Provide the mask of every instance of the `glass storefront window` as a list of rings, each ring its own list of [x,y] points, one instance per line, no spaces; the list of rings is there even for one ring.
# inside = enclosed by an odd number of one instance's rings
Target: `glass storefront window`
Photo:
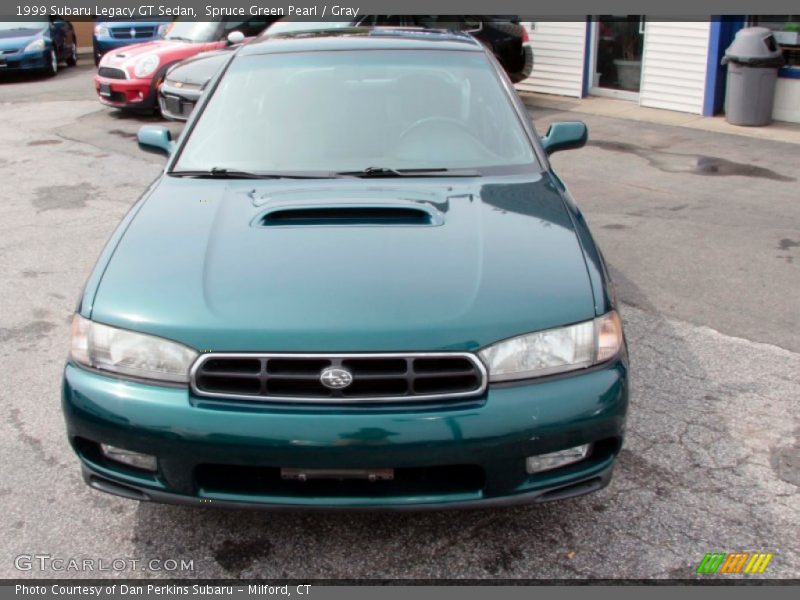
[[[643,52],[643,22],[641,16],[629,15],[606,15],[598,17],[598,34],[596,71],[598,75],[597,83],[598,87],[637,92],[640,88],[642,56]]]
[[[754,16],[749,18],[749,24],[753,26],[759,26],[768,28],[773,30],[776,41],[781,45],[787,66],[792,67],[800,71],[800,15],[771,15],[767,16]]]

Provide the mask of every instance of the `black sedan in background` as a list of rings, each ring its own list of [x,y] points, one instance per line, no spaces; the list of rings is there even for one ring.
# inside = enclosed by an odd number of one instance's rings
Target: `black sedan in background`
[[[288,35],[299,35],[355,27],[378,27],[403,28],[408,27],[456,31],[469,33],[492,51],[512,81],[516,83],[528,77],[533,68],[533,56],[527,32],[515,16],[501,16],[369,15],[360,18],[356,21],[318,22],[284,19],[273,24],[262,34],[261,38]],[[225,63],[230,53],[239,46],[234,45],[218,50],[203,53],[178,64],[169,71],[159,90],[159,103],[162,115],[173,120],[186,120],[211,79]]]

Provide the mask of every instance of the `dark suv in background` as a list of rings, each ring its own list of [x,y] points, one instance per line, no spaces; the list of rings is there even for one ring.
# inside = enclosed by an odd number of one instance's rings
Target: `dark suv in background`
[[[505,70],[512,82],[516,83],[530,76],[533,65],[533,56],[527,30],[520,24],[517,16],[504,15],[498,16],[416,15],[402,15],[395,18],[403,22],[400,26],[422,27],[430,29],[442,29],[466,32],[470,34],[491,50]],[[371,23],[360,23],[365,26]],[[368,16],[365,20],[373,18]]]

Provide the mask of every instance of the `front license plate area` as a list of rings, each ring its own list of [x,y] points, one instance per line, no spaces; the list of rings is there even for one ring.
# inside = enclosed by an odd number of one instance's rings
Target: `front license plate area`
[[[101,83],[100,85],[99,94],[102,96],[106,97],[110,97],[112,94],[110,84]]]
[[[182,109],[181,100],[177,97],[173,96],[165,95],[165,101],[167,110],[175,114],[182,114]]]
[[[330,479],[343,480],[350,479],[367,480],[372,482],[377,481],[390,481],[394,479],[394,469],[313,469],[291,468],[281,468],[281,478],[286,480],[303,481],[314,479]]]

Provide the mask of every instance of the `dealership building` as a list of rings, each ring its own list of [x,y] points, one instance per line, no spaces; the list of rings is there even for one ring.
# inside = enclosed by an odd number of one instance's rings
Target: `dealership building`
[[[674,21],[654,20],[630,16],[605,16],[565,22],[547,21],[526,22],[534,52],[534,68],[531,76],[517,86],[521,90],[572,97],[602,96],[628,100],[641,106],[678,111],[708,116],[721,113],[724,105],[726,70],[721,61],[736,32],[744,27],[756,25],[773,29],[787,64],[779,72],[772,115],[775,120],[800,122],[800,16],[740,17],[720,17],[707,21]]]

